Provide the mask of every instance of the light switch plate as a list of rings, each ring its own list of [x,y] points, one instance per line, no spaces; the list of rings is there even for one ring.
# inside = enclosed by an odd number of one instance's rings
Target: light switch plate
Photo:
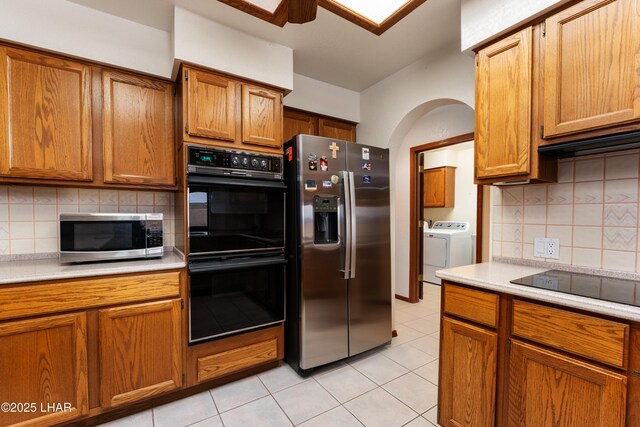
[[[542,258],[546,257],[546,246],[547,248],[546,241],[548,239],[537,237],[534,240],[534,257],[537,257]]]

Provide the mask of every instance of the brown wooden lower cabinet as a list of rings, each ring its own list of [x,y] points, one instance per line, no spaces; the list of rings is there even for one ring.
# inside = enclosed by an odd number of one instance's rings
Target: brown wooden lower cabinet
[[[11,405],[0,410],[0,426],[18,425],[23,426],[45,426],[70,421],[88,413],[87,347],[86,330],[86,317],[84,312],[0,323],[0,403]]]
[[[495,418],[496,374],[497,370],[497,333],[486,329],[445,317],[442,320],[442,336],[440,366],[441,374],[439,382],[439,424],[448,427],[471,426],[476,427],[493,426]]]
[[[521,427],[640,427],[640,334],[637,323],[488,291],[446,281],[443,285],[443,309],[440,359],[439,424],[450,427],[516,426]],[[495,319],[498,313],[495,329],[486,326],[486,319]],[[501,302],[490,303],[497,295]]]
[[[182,387],[181,315],[181,299],[174,299],[165,301],[146,303],[100,310],[99,315],[100,342],[101,402],[103,408],[115,407],[174,390]]]
[[[186,270],[171,270],[150,273],[130,274],[3,285],[0,289],[0,404],[7,401],[14,406],[0,410],[0,427],[50,426],[68,423],[90,425],[107,421],[117,414],[121,416],[195,393],[187,387],[203,389],[228,382],[278,365],[284,356],[284,327],[279,325],[188,347],[187,312],[184,308]],[[55,310],[67,312],[58,315]]]
[[[187,351],[187,386],[193,386],[208,381],[218,379],[249,369],[272,362],[276,362],[284,358],[284,332],[283,325],[277,326],[196,345],[189,347]]]
[[[509,425],[530,427],[545,426],[580,427],[621,427],[625,425],[625,413],[627,386],[627,379],[624,375],[531,345],[513,340],[511,346],[510,362],[509,401]]]

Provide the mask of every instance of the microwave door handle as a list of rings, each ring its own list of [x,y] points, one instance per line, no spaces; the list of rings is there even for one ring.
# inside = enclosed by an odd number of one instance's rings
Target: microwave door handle
[[[356,265],[357,257],[356,248],[357,244],[356,239],[356,228],[355,207],[356,203],[355,192],[355,185],[354,172],[348,172],[349,184],[350,221],[350,233],[351,237],[349,251],[350,249],[350,255],[349,278],[355,278],[356,272]]]
[[[349,172],[345,171],[341,171],[340,173],[342,177],[343,188],[344,212],[343,221],[345,233],[343,267],[342,274],[342,278],[349,279],[351,274],[351,242],[352,238],[351,231],[352,231],[351,224],[351,203],[350,199],[351,193],[349,188],[350,184],[349,176]]]

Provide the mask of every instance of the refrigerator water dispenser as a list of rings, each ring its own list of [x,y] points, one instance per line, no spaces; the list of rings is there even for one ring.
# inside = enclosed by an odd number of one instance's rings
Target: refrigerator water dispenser
[[[315,196],[313,200],[314,230],[314,244],[333,244],[338,243],[338,197],[334,196]]]

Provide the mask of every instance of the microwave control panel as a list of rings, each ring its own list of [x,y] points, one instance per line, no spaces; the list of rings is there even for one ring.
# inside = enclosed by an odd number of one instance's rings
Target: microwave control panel
[[[188,159],[187,172],[208,175],[234,175],[248,177],[282,179],[282,166],[283,160],[281,156],[276,156],[263,154],[242,152],[204,147],[188,146]]]

